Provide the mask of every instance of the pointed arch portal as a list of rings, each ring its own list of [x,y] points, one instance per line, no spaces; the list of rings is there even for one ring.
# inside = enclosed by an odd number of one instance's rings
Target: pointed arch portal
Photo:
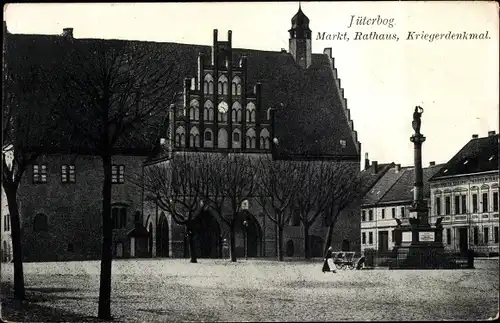
[[[199,258],[220,258],[222,253],[221,252],[222,247],[221,240],[221,232],[219,223],[211,213],[207,211],[204,211],[197,217],[195,225],[194,233],[196,256]],[[186,245],[188,251],[190,246]]]
[[[158,222],[156,236],[157,240],[156,241],[156,257],[169,257],[169,230],[168,221],[163,211],[160,215],[160,218]]]

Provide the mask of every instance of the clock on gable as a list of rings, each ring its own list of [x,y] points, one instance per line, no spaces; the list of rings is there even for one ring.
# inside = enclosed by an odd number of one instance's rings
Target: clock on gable
[[[218,111],[221,113],[226,113],[228,110],[228,104],[225,102],[223,101],[219,103],[218,107]]]

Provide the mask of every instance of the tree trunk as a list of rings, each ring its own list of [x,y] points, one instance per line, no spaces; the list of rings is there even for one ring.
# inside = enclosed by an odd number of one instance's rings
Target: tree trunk
[[[20,220],[17,199],[17,186],[14,185],[6,187],[4,185],[11,221],[11,234],[13,251],[14,273],[14,298],[17,300],[23,300],[25,296],[24,276],[23,269],[22,241]]]
[[[283,225],[278,225],[278,257],[279,261],[283,261],[284,259],[283,240],[284,240],[283,233]]]
[[[332,218],[330,223],[326,239],[325,238],[326,242],[325,244],[324,253],[322,254],[326,254],[326,253],[331,244],[332,240],[333,233],[336,222],[336,217],[334,218]]]
[[[111,284],[112,260],[112,232],[111,209],[111,193],[112,185],[111,156],[102,156],[104,175],[104,181],[102,191],[102,201],[103,205],[102,214],[102,232],[103,236],[102,241],[102,253],[100,279],[99,302],[98,309],[98,317],[102,319],[108,320],[112,319],[110,308]]]
[[[197,259],[196,252],[194,236],[194,230],[188,225],[187,230],[188,228],[188,239],[189,243],[190,259],[190,263],[197,263]]]
[[[304,255],[305,259],[309,259],[310,257],[310,242],[309,231],[310,227],[308,225],[304,224]]]
[[[235,220],[233,220],[231,221],[230,230],[230,248],[231,262],[235,262],[237,261],[236,252],[235,233]]]

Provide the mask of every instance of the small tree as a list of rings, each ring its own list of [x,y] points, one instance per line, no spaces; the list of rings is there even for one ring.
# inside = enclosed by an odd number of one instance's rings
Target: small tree
[[[64,80],[55,85],[54,92],[61,95],[62,108],[59,112],[66,121],[68,128],[72,134],[72,148],[78,151],[83,150],[101,157],[104,174],[102,190],[102,250],[98,318],[111,319],[110,303],[111,289],[112,247],[111,199],[112,177],[112,157],[118,153],[131,147],[153,147],[157,141],[158,129],[168,107],[176,101],[184,71],[179,69],[181,65],[174,63],[180,60],[176,51],[148,43],[128,42],[117,40],[86,40],[70,39],[67,44],[64,61],[59,64],[61,68],[57,71],[63,76]]]
[[[329,195],[331,186],[336,184],[335,182],[336,168],[331,162],[321,161],[316,162],[312,161],[310,162],[302,162],[298,169],[302,173],[301,182],[296,185],[301,188],[297,193],[293,205],[294,211],[298,212],[300,220],[303,224],[304,236],[304,255],[306,259],[311,257],[309,232],[311,227],[324,212],[330,197]]]
[[[195,220],[204,208],[203,199],[203,189],[207,179],[206,174],[206,168],[209,164],[211,160],[206,154],[200,153],[188,154],[190,153],[176,153],[171,160],[166,161],[146,167],[144,171],[144,177],[143,182],[145,192],[156,202],[161,209],[171,214],[174,221],[179,224],[185,226],[188,233],[190,256],[190,263],[197,263],[194,239],[196,233],[195,226]]]
[[[20,183],[28,167],[34,163],[46,148],[52,146],[58,124],[57,120],[51,109],[55,104],[52,97],[47,95],[48,85],[51,81],[47,70],[19,57],[7,60],[8,56],[4,48],[4,57],[6,62],[4,66],[3,112],[2,119],[2,185],[6,195],[11,222],[11,233],[13,252],[14,274],[14,298],[20,300],[25,299],[25,293],[23,267],[22,238],[21,222],[17,194]]]
[[[241,211],[241,204],[253,195],[256,184],[256,175],[254,169],[254,158],[244,154],[214,154],[212,162],[208,165],[207,169],[208,179],[204,191],[204,198],[207,202],[208,206],[218,213],[221,219],[230,228],[230,253],[232,262],[236,262],[236,243],[235,239],[236,231],[236,222]]]
[[[298,163],[293,161],[273,160],[271,155],[264,155],[259,158],[256,171],[258,180],[257,196],[256,200],[261,207],[264,213],[277,227],[277,248],[279,261],[283,261],[284,257],[283,246],[284,239],[283,234],[284,228],[289,222],[291,213],[285,213],[292,203],[298,192],[301,188],[299,183],[303,182],[303,177],[306,173],[301,171]]]
[[[324,253],[326,252],[331,243],[335,225],[344,210],[350,206],[358,202],[363,197],[363,183],[360,175],[358,163],[346,162],[336,162],[329,167],[327,178],[331,184],[323,188],[327,191],[328,199],[325,208],[324,217],[329,226],[326,238]]]

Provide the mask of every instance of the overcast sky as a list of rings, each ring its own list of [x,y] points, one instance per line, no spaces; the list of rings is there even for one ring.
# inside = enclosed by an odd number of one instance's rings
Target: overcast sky
[[[413,165],[413,148],[409,138],[413,131],[411,124],[414,106],[421,105],[424,109],[421,132],[428,138],[423,147],[423,162],[426,166],[430,161],[447,162],[475,133],[485,137],[488,131],[494,130],[498,133],[499,113],[498,5],[494,2],[360,2],[326,3],[302,2],[302,9],[309,18],[313,34],[312,47],[313,53],[322,53],[325,47],[332,47],[336,66],[363,152],[368,152],[370,159],[380,163],[393,161],[405,165]],[[288,49],[290,20],[297,11],[299,2],[258,3],[82,4],[12,4],[4,7],[8,30],[12,33],[39,34],[60,34],[65,27],[73,27],[75,38],[125,39],[212,45],[212,29],[219,29],[219,37],[225,41],[228,29],[233,31],[233,47],[272,50]],[[406,39],[409,31],[433,33],[460,32],[488,33],[490,40],[442,40],[432,42]],[[392,29],[387,25],[354,26],[348,28],[352,15],[371,18],[394,19]],[[353,40],[355,32],[371,32],[396,34],[400,41],[384,40]],[[316,40],[318,32],[334,33],[347,31],[351,41],[333,40]]]

